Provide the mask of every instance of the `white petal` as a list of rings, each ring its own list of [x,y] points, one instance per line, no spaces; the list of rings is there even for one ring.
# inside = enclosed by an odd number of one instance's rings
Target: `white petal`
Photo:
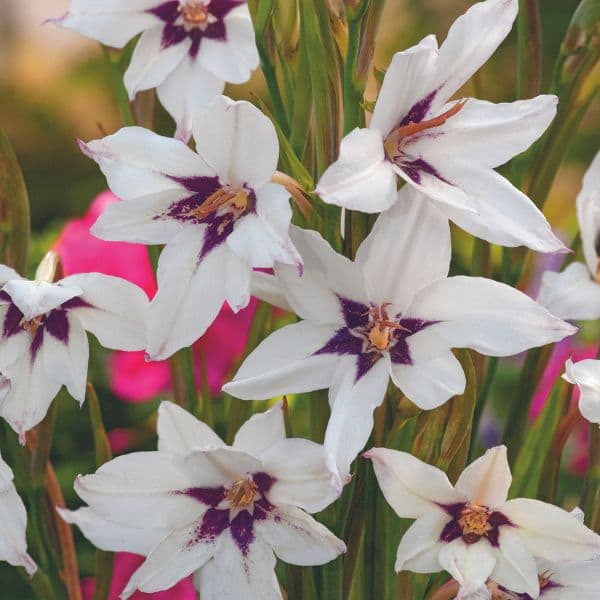
[[[516,525],[525,545],[533,555],[550,560],[585,560],[600,556],[600,537],[582,524],[571,514],[555,506],[533,499],[518,498],[507,502],[502,509],[503,513]]]
[[[219,313],[225,299],[224,281],[226,274],[225,269],[228,250],[225,246],[215,248],[199,261],[199,256],[202,245],[202,230],[190,230],[182,232],[172,243],[166,245],[160,256],[157,270],[158,290],[151,303],[146,315],[147,352],[152,361],[167,358],[179,349],[190,345],[200,338]]]
[[[556,316],[563,319],[576,320],[594,320],[600,317],[600,284],[593,280],[586,265],[579,262],[569,264],[566,269],[560,273],[547,271],[543,273],[540,290],[536,300]]]
[[[426,142],[427,156],[443,164],[450,157],[470,161],[490,167],[498,167],[524,151],[544,133],[555,115],[558,99],[550,95],[542,95],[532,99],[498,104],[476,99],[469,99],[462,109],[436,130],[441,136],[436,139],[430,139],[424,136],[410,146],[411,150],[419,153],[422,143]],[[451,103],[442,108],[441,112],[448,110],[455,104]]]
[[[232,233],[227,237],[227,245],[253,268],[271,268],[277,262],[295,265],[298,269],[302,269],[302,259],[290,239],[289,230],[292,212],[289,202],[289,195],[283,187],[273,184],[268,184],[257,191],[257,199],[256,212],[245,215],[236,222]]]
[[[82,405],[85,399],[89,353],[89,346],[85,331],[76,317],[67,315],[68,323],[68,340],[60,340],[50,334],[47,328],[44,333],[43,344],[39,351],[39,359],[43,361],[44,367],[48,378],[66,386],[70,394]]]
[[[192,41],[187,37],[179,43],[171,45],[165,48],[163,44],[163,35],[164,27],[159,25],[143,32],[134,49],[129,66],[124,75],[124,83],[129,95],[130,100],[134,99],[137,92],[156,87],[162,83],[182,61],[188,52]]]
[[[350,209],[370,213],[380,212],[392,206],[396,199],[396,178],[391,164],[385,157],[382,135],[378,130],[357,128],[344,137],[341,143],[338,160],[328,167],[319,180],[316,192],[325,202]]]
[[[254,30],[247,8],[244,3],[244,12],[232,11],[224,20],[227,33],[227,40],[223,41],[204,37],[202,41],[198,55],[198,59],[205,68],[216,76],[232,83],[245,83],[250,77],[251,71],[258,66],[259,58],[254,39]]]
[[[384,356],[357,380],[357,372],[356,357],[350,355],[339,362],[329,393],[331,412],[325,435],[324,444],[327,464],[333,475],[334,485],[340,490],[349,479],[351,464],[367,442],[373,428],[373,412],[383,401],[389,380],[389,358]]]
[[[158,410],[157,430],[158,436],[158,450],[180,454],[185,454],[194,448],[208,449],[226,446],[220,438],[210,427],[179,406],[170,401],[162,401]]]
[[[13,280],[17,280],[24,279],[14,269],[5,265],[0,264],[0,287],[5,285],[8,281]]]
[[[490,356],[509,356],[530,348],[558,341],[576,332],[576,328],[550,314],[547,310],[524,294],[506,285],[484,278],[457,276],[434,283],[417,294],[408,312],[411,316],[438,322],[410,337],[411,352],[416,356],[430,352],[434,356],[439,355],[439,348],[461,348],[468,347]]]
[[[186,470],[196,487],[217,487],[229,484],[240,479],[245,478],[254,473],[261,472],[261,462],[248,454],[228,447],[223,447],[209,450],[194,450],[185,456],[184,461]]]
[[[270,181],[277,167],[279,152],[279,145],[274,126],[268,118],[257,108],[245,101],[235,102],[220,95],[209,105],[198,109],[194,116],[193,129],[197,152],[219,175],[222,180],[231,185],[246,185],[255,190]]]
[[[358,249],[356,261],[361,267],[370,300],[376,303],[393,302],[395,311],[404,312],[417,291],[431,283],[447,276],[451,258],[450,228],[447,217],[418,192],[406,185],[398,194],[398,201],[396,205],[379,216],[371,232]]]
[[[68,309],[69,314],[77,318],[84,328],[94,334],[103,346],[113,349],[132,351],[144,349],[145,339],[143,317],[149,305],[145,292],[135,284],[120,278],[97,273],[87,273],[69,276],[59,283],[66,286],[77,285],[84,291],[80,298],[90,305]]]
[[[497,446],[486,451],[485,454],[466,467],[460,476],[455,486],[456,492],[472,503],[489,507],[495,509],[501,507],[507,498],[512,479],[505,446]]]
[[[145,562],[134,572],[121,595],[122,600],[126,600],[137,590],[148,593],[162,591],[170,588],[205,564],[214,555],[218,547],[218,540],[204,540],[200,542],[195,541],[197,525],[191,527],[174,531],[159,544],[148,556]]]
[[[540,252],[565,252],[565,247],[561,240],[556,237],[545,217],[527,196],[522,193],[505,178],[493,170],[472,163],[461,163],[453,161],[445,165],[445,172],[452,183],[466,193],[473,204],[475,211],[466,211],[447,204],[441,207],[447,216],[461,228],[475,236],[496,244],[509,247],[524,246]]]
[[[26,529],[27,515],[25,507],[17,492],[12,480],[12,472],[6,463],[0,457],[0,560],[6,561],[11,565],[24,567],[30,576],[37,570],[36,564],[27,553]]]
[[[39,423],[44,418],[51,403],[61,388],[61,384],[54,380],[49,378],[44,367],[44,362],[39,355],[33,362],[28,352],[10,366],[3,369],[3,374],[11,380],[10,392],[0,401],[0,414],[20,436],[24,440],[23,434]]]
[[[457,501],[457,497],[445,473],[439,469],[421,461],[408,453],[384,448],[373,448],[364,455],[372,461],[374,470],[380,487],[388,503],[401,518],[418,518],[432,511],[446,515],[438,505],[443,504],[451,504]]]
[[[345,324],[340,299],[345,299],[369,305],[369,300],[360,266],[334,251],[331,247],[317,232],[292,226],[290,229],[291,239],[302,256],[304,264],[304,272],[300,276],[296,268],[280,264],[276,264],[275,273],[280,281],[289,302],[297,314],[303,318],[319,323]]]
[[[464,392],[466,383],[466,378],[461,364],[452,352],[447,352],[442,355],[429,359],[414,361],[412,365],[392,363],[390,372],[393,382],[403,393],[409,399],[418,406],[426,410],[437,408],[453,397]]]
[[[73,298],[81,295],[82,290],[74,284],[69,286],[61,286],[51,283],[19,279],[10,281],[4,285],[3,290],[11,297],[12,301],[19,309],[23,314],[24,320],[29,321],[59,307],[64,303]]]
[[[347,550],[345,544],[335,536],[324,526],[303,511],[293,506],[288,506],[272,512],[266,520],[256,522],[257,533],[271,546],[279,559],[287,563],[305,566],[321,565],[329,562]]]
[[[252,269],[246,259],[231,251],[228,246],[223,246],[224,266],[222,269],[222,276],[225,286],[225,296],[224,300],[228,303],[232,311],[236,313],[247,306],[250,301],[251,287],[251,277]]]
[[[240,428],[234,438],[233,447],[238,450],[249,454],[258,457],[263,453],[286,437],[285,427],[283,415],[283,402],[279,402],[265,412],[255,414],[246,421]]]
[[[441,511],[432,511],[424,514],[412,524],[401,539],[396,556],[395,571],[408,570],[419,573],[426,573],[437,572],[441,569],[438,556],[441,550],[447,543],[439,541],[441,534],[450,517]]]
[[[173,189],[143,196],[126,201],[114,202],[106,206],[90,230],[95,237],[108,241],[120,241],[147,244],[163,244],[169,242],[186,227],[195,227],[172,218],[163,216],[173,203],[192,195],[182,189]]]
[[[429,86],[429,79],[433,76],[438,54],[437,39],[430,34],[413,47],[395,54],[386,72],[383,84],[379,93],[369,128],[379,130],[385,137],[396,127],[415,105],[433,91]]]
[[[275,575],[275,557],[271,548],[261,539],[257,539],[250,544],[248,553],[244,556],[228,531],[221,536],[221,542],[218,550],[213,559],[207,562],[195,577],[195,583],[200,592],[202,600],[276,600],[282,600],[280,588]]]
[[[169,530],[165,528],[140,528],[130,527],[123,523],[116,523],[96,514],[90,507],[85,507],[72,511],[57,507],[57,510],[64,521],[78,526],[84,535],[93,545],[102,550],[116,552],[129,552],[146,556],[169,534]]]
[[[4,332],[4,328],[18,318],[21,318],[17,308],[10,308],[11,314],[9,314],[10,299],[6,304],[0,299],[0,323],[2,323],[2,334],[0,346],[0,372],[14,363],[25,354],[29,354],[29,350],[31,345],[31,338],[29,333],[24,329],[10,328],[10,334]]]
[[[83,152],[98,163],[115,195],[122,199],[126,200],[170,190],[183,190],[184,186],[175,179],[198,176],[214,176],[215,174],[202,159],[181,141],[161,136],[141,127],[125,127],[112,135],[80,145]]]
[[[552,575],[552,581],[565,587],[559,588],[555,588],[557,593],[563,591],[565,600],[594,600],[600,590],[600,582],[598,578],[598,574],[599,560],[595,560],[578,562],[566,561],[557,562],[543,561],[538,561],[538,569],[540,572],[551,571]],[[550,595],[550,589],[548,597],[552,600],[561,600],[561,597]]]
[[[121,48],[140,32],[157,24],[158,20],[155,16],[145,11],[158,5],[156,0],[129,0],[126,4],[121,0],[108,0],[100,3],[95,0],[72,0],[69,11],[61,18],[52,20],[59,25],[77,31],[85,36],[97,40],[106,45]]]
[[[439,561],[442,568],[451,574],[465,591],[475,591],[483,586],[496,565],[496,556],[490,543],[484,538],[473,544],[466,544],[461,537],[443,546],[439,554]]]
[[[582,415],[590,422],[600,424],[600,360],[595,360],[589,359],[580,361],[574,364],[571,359],[568,359],[565,365],[566,371],[563,378],[569,382],[578,386],[581,392],[579,400],[579,409]]]
[[[194,111],[200,106],[206,105],[223,92],[224,86],[223,80],[217,77],[205,69],[199,61],[186,56],[157,88],[157,94],[161,103],[176,122],[177,128],[175,137],[187,143],[191,136]]]
[[[95,474],[78,477],[75,482],[75,491],[97,514],[106,519],[132,527],[155,529],[173,529],[188,525],[200,516],[206,507],[196,500],[185,494],[178,493],[192,486],[190,472],[182,458],[168,453],[167,452],[138,452],[120,456],[102,465]]]
[[[335,500],[339,494],[331,484],[331,474],[326,464],[324,446],[308,440],[296,438],[282,440],[271,447],[260,456],[265,471],[275,479],[267,494],[269,501],[276,506],[296,506],[311,513],[320,512]]]
[[[501,527],[499,540],[500,546],[495,552],[497,560],[496,566],[492,574],[492,580],[508,589],[520,593],[527,593],[533,598],[537,597],[539,592],[538,571],[534,558],[524,544],[518,532],[509,527]]]
[[[440,47],[435,73],[430,85],[431,91],[438,90],[431,107],[434,108],[443,104],[487,61],[511,30],[518,11],[518,0],[487,0],[475,4],[453,23],[444,42]]]
[[[600,230],[600,152],[599,152],[588,169],[584,177],[582,190],[578,196],[576,202],[578,219],[581,232],[583,250],[587,265],[591,273],[595,276],[598,266],[598,254],[596,250],[596,245],[598,234]]]
[[[251,277],[251,295],[284,311],[294,312],[288,302],[283,288],[279,279],[273,275],[257,271],[253,271]]]
[[[308,320],[281,328],[270,335],[249,355],[241,366],[233,380],[222,387],[223,391],[242,399],[264,399],[285,393],[301,393],[329,387],[333,375],[332,371],[339,360],[338,355],[326,354],[314,355],[321,348],[333,337],[336,329],[325,325],[313,325]]]

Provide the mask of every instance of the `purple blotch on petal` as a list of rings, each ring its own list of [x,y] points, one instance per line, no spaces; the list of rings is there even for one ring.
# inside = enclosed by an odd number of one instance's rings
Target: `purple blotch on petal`
[[[23,332],[23,328],[21,327],[21,323],[24,316],[20,309],[11,301],[4,319],[2,337],[7,338],[20,333]]]
[[[389,349],[390,357],[393,363],[398,364],[411,365],[413,364],[407,340],[407,338],[432,325],[440,322],[438,321],[430,321],[412,318],[400,319],[399,324],[405,329],[398,329],[394,331],[395,342]]]
[[[192,540],[193,543],[204,541],[211,541],[215,539],[225,531],[229,525],[229,510],[227,509],[222,510],[214,508],[209,508],[204,515],[200,526],[196,531],[197,537]]]
[[[179,0],[168,0],[170,1],[164,2],[153,8],[147,10],[146,12],[154,15],[163,21],[167,23],[172,23],[178,18],[179,14]]]
[[[267,473],[263,472],[258,472],[253,474],[252,478],[258,487],[260,493],[264,494],[270,490],[276,480],[272,476]]]
[[[68,344],[69,338],[70,327],[66,312],[63,310],[60,309],[51,311],[47,314],[43,324],[43,328],[47,330],[48,334],[64,344]],[[38,332],[42,327],[38,329]]]
[[[434,99],[437,94],[438,90],[435,90],[413,105],[406,115],[400,123],[400,126],[404,126],[410,123],[420,123],[425,117],[431,106]]]
[[[442,176],[436,168],[424,159],[420,158],[411,161],[403,161],[398,165],[414,183],[420,184],[421,180],[421,174],[425,173],[430,175],[449,185],[454,185],[454,184]]]
[[[344,327],[335,332],[334,336],[321,348],[314,353],[314,355],[327,354],[350,355],[358,355],[362,353],[363,343],[362,339],[354,335],[348,328]]]
[[[357,358],[356,369],[355,383],[359,381],[378,361],[382,356],[380,352],[376,351],[366,352],[359,354]]]
[[[369,306],[359,302],[338,296],[342,311],[347,327],[352,328],[367,326],[369,319]]]
[[[71,299],[62,304],[61,308],[65,310],[80,308],[94,308],[94,306],[90,303],[85,300],[80,296]]]
[[[231,521],[230,528],[232,537],[238,547],[245,557],[248,556],[250,545],[254,540],[254,534],[253,530],[254,518],[248,511],[243,510]]]
[[[210,488],[204,488],[198,487],[190,488],[177,492],[177,494],[188,496],[210,507],[216,507],[223,499],[225,495],[225,488],[221,485],[220,487]]]

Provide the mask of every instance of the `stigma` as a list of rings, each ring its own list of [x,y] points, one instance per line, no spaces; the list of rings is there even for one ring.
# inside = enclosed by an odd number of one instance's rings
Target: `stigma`
[[[229,503],[231,508],[240,509],[246,509],[259,497],[259,489],[257,484],[251,479],[241,479],[234,482],[231,486],[225,493],[225,498]]]
[[[233,214],[232,215],[236,218],[242,215],[248,208],[250,202],[249,197],[249,192],[243,188],[232,188],[227,186],[220,188],[209,196],[202,202],[190,210],[188,215],[201,220],[222,209]]]

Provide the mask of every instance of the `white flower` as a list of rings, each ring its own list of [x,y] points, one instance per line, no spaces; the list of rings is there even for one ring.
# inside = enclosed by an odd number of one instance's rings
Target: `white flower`
[[[427,36],[417,45],[395,55],[385,77],[368,130],[356,129],[347,135],[341,143],[339,159],[323,174],[316,191],[326,202],[369,213],[379,212],[391,206],[396,200],[397,175],[424,194],[422,201],[434,201],[452,221],[470,233],[491,242],[506,246],[525,245],[537,251],[551,252],[565,249],[562,242],[554,236],[546,219],[530,200],[493,169],[525,150],[543,133],[555,115],[557,100],[554,96],[539,96],[532,99],[503,104],[495,104],[475,99],[447,102],[491,55],[510,31],[518,9],[518,0],[487,0],[475,4],[455,22],[440,49],[434,35]]]
[[[286,439],[281,403],[264,413],[254,416],[240,428],[231,447],[225,445],[211,429],[174,404],[165,401],[160,405],[158,421],[159,448],[158,452],[139,452],[119,457],[102,466],[94,475],[79,477],[75,484],[76,492],[89,506],[73,512],[60,510],[64,519],[78,525],[86,536],[100,549],[133,552],[147,556],[146,562],[133,574],[122,595],[125,600],[136,591],[153,592],[167,589],[193,572],[203,600],[277,600],[283,598],[274,573],[275,556],[286,562],[302,565],[316,565],[328,562],[346,550],[344,544],[306,513],[320,511],[333,501],[336,495],[329,483],[330,476],[325,466],[322,446],[300,438]]]
[[[75,30],[104,44],[120,48],[141,32],[124,79],[131,100],[141,90],[156,88],[160,101],[177,123],[176,136],[187,142],[191,133],[193,113],[198,105],[205,104],[224,91],[224,81],[242,83],[248,80],[252,70],[258,66],[259,58],[255,43],[253,27],[246,0],[72,0],[70,10],[55,22],[64,27]]]
[[[31,577],[37,570],[37,565],[27,553],[26,530],[27,515],[25,507],[17,492],[13,482],[13,472],[0,455],[0,560],[6,561],[11,565],[24,567]]]
[[[564,510],[537,500],[522,498],[507,500],[511,476],[504,445],[492,449],[465,469],[453,488],[444,472],[419,460],[408,453],[376,447],[364,455],[371,460],[381,489],[388,503],[401,518],[416,519],[401,540],[397,554],[395,571],[408,570],[420,573],[436,572],[443,569],[449,572],[462,587],[465,594],[479,590],[489,578],[506,589],[537,598],[540,591],[535,557],[555,561],[591,559],[600,553],[600,537]]]
[[[418,191],[405,186],[393,208],[380,215],[371,233],[359,248],[355,263],[334,252],[318,233],[292,228],[292,238],[306,262],[302,278],[293,269],[277,263],[275,273],[288,302],[303,321],[280,329],[260,344],[244,362],[233,381],[224,386],[224,391],[244,399],[267,398],[284,393],[300,393],[328,387],[332,412],[325,438],[329,464],[341,483],[346,478],[351,462],[366,443],[373,425],[372,410],[382,402],[390,377],[403,393],[420,407],[431,410],[465,389],[465,374],[450,348],[472,348],[486,355],[504,356],[559,340],[577,331],[520,292],[489,279],[458,276],[447,278],[451,255],[449,221],[436,207],[422,200]]]
[[[109,205],[91,229],[92,233],[101,239],[166,245],[158,263],[158,289],[147,316],[148,354],[153,361],[166,358],[180,348],[191,345],[202,335],[217,315],[226,300],[235,312],[246,306],[250,298],[250,277],[254,267],[271,268],[275,260],[301,268],[302,261],[289,237],[289,226],[292,214],[288,194],[284,187],[270,182],[278,162],[278,142],[274,126],[257,108],[246,102],[237,102],[221,97],[208,107],[199,111],[194,121],[197,154],[180,141],[160,136],[139,127],[125,128],[113,135],[82,145],[82,150],[99,163],[113,192],[124,201]]]
[[[24,433],[42,420],[61,386],[65,385],[72,396],[81,403],[85,398],[89,350],[86,330],[94,334],[104,347],[131,351],[144,349],[145,343],[143,315],[148,306],[148,299],[140,288],[122,279],[96,273],[72,275],[54,284],[39,278],[32,281],[23,278],[11,268],[0,264],[0,372],[10,380],[10,388],[0,404],[0,414],[19,435],[24,444]]]
[[[599,152],[584,176],[582,189],[577,198],[577,212],[581,235],[585,263],[577,262],[572,263],[561,273],[547,271],[543,275],[538,301],[548,308],[553,313],[562,318],[587,320],[600,318],[600,156]]]
[[[579,404],[579,409],[582,415],[590,422],[600,424],[600,360],[586,359],[575,363],[569,358],[565,365],[565,372],[562,377],[571,384],[577,385],[580,391]]]

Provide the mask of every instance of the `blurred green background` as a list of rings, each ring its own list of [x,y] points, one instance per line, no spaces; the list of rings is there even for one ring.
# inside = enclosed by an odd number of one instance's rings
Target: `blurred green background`
[[[22,168],[29,192],[34,235],[31,260],[32,267],[51,246],[66,221],[84,214],[95,195],[107,186],[95,163],[80,154],[76,139],[89,140],[117,130],[122,124],[114,98],[108,69],[100,45],[50,23],[43,24],[45,19],[61,15],[67,8],[68,0],[0,0],[0,126],[11,140]],[[426,34],[435,32],[441,42],[451,22],[473,2],[462,0],[388,0],[376,51],[375,65],[385,69],[392,54],[417,42]],[[572,144],[568,157],[555,182],[546,212],[553,226],[569,241],[576,231],[574,203],[581,184],[581,176],[598,148],[600,106],[595,102]],[[87,414],[63,391],[60,396],[60,415],[53,454],[53,460],[70,506],[76,502],[71,485],[75,474],[92,471],[94,462]],[[509,101],[515,99],[516,79],[516,36],[514,31],[477,77],[478,96],[495,101]],[[92,343],[91,377],[98,385],[108,429],[144,422],[155,411],[158,400],[144,404],[125,404],[110,394],[105,371],[106,353]],[[542,0],[544,89],[548,86],[554,61],[577,0]],[[27,587],[5,563],[0,563],[0,599],[24,600],[32,597]],[[263,77],[257,72],[247,85],[229,87],[226,92],[234,98],[247,98],[250,91],[265,95]],[[77,533],[82,573],[93,571],[93,549]],[[509,394],[512,382],[509,363],[494,390],[498,406],[505,389]],[[157,122],[162,133],[168,134],[174,130],[168,116],[157,106]],[[470,242],[459,236],[458,257],[470,258]],[[151,449],[156,442],[150,432],[137,447]],[[367,99],[374,100],[376,87],[373,80],[368,87]],[[472,83],[468,94],[475,95]]]

